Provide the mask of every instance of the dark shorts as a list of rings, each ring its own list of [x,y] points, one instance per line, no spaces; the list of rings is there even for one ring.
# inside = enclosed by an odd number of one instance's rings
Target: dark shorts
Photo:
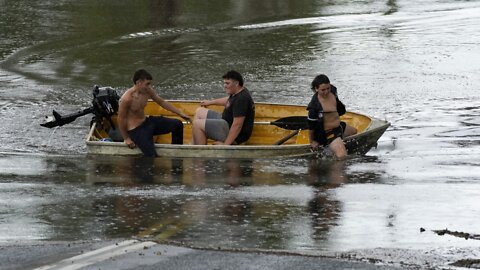
[[[333,129],[325,131],[326,138],[327,140],[327,144],[325,145],[329,145],[332,142],[337,138],[342,138],[346,127],[346,123],[342,121],[339,126]]]
[[[159,116],[148,116],[142,124],[137,127],[133,129],[128,131],[129,136],[136,145],[143,153],[144,155],[149,157],[153,157],[157,156],[154,145],[153,136],[163,134],[172,133],[172,144],[183,144],[183,124],[180,120],[176,119]]]
[[[212,140],[224,142],[226,139],[228,135],[229,131],[229,126],[227,121],[223,119],[221,114],[212,110],[208,110],[207,114],[207,118],[205,122],[205,133],[207,138]]]

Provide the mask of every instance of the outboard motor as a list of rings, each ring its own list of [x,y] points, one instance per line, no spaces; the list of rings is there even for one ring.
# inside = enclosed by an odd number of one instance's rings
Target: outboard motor
[[[94,117],[91,121],[95,120],[98,123],[102,121],[104,118],[108,120],[112,128],[115,129],[111,116],[112,116],[118,112],[119,104],[119,97],[117,93],[113,88],[109,87],[101,87],[95,86],[93,90],[93,101],[92,101]]]
[[[106,119],[109,121],[111,127],[115,130],[111,116],[115,115],[118,111],[119,105],[119,101],[120,97],[114,89],[110,87],[102,87],[94,86],[93,95],[92,106],[77,112],[63,116],[54,110],[53,111],[53,116],[47,116],[44,123],[40,124],[41,126],[51,128],[58,126],[62,126],[72,122],[78,118],[87,114],[93,113],[94,117],[92,118],[92,122],[96,120],[98,124],[99,123]]]

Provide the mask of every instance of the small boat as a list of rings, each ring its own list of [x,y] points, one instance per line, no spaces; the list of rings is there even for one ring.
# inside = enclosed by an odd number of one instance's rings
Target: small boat
[[[297,105],[266,103],[256,102],[255,107],[255,122],[253,132],[250,139],[242,145],[213,145],[211,141],[206,145],[191,145],[192,131],[191,123],[184,123],[184,145],[171,145],[171,134],[155,136],[154,140],[157,154],[161,157],[188,158],[267,158],[308,156],[314,154],[310,149],[308,134],[308,126],[306,118],[307,112],[305,106]],[[382,120],[353,112],[349,112],[341,116],[341,120],[356,128],[358,133],[345,139],[346,148],[349,154],[364,154],[377,145],[378,140],[390,125],[387,121]],[[88,154],[113,155],[141,155],[139,148],[133,149],[128,148],[121,140],[113,138],[112,134],[118,133],[118,128],[111,128],[116,126],[116,115],[112,114],[109,120],[94,121],[88,133],[86,143]],[[145,115],[160,115],[180,119],[177,115],[165,110],[153,101],[149,101],[145,109]],[[169,102],[187,114],[193,117],[194,111],[200,106],[198,101],[187,101],[173,100]],[[223,107],[209,106],[211,110],[223,111]]]

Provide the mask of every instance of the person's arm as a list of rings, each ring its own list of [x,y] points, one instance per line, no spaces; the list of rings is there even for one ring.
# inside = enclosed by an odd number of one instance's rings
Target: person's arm
[[[339,115],[340,116],[344,115],[346,112],[346,108],[344,104],[340,101],[338,97],[336,97],[336,101],[337,105],[336,108]]]
[[[226,105],[229,97],[228,96],[226,97],[220,98],[212,100],[205,100],[200,102],[200,105],[203,106],[217,105],[224,106]]]
[[[317,151],[319,146],[319,142],[315,140],[315,130],[319,124],[319,122],[320,122],[318,110],[309,104],[307,107],[308,113],[307,119],[309,130],[309,140],[311,148],[313,151]],[[323,125],[323,123],[320,123],[321,124]]]
[[[190,117],[185,114],[182,112],[180,110],[170,103],[162,98],[153,91],[153,89],[149,89],[151,90],[150,96],[152,100],[165,109],[178,115],[184,119],[190,122],[191,121]]]
[[[135,144],[131,139],[129,136],[128,131],[128,109],[131,103],[131,101],[127,99],[120,101],[117,119],[119,129],[122,136],[124,140],[124,143],[130,148],[135,148]]]
[[[223,144],[227,145],[231,145],[235,140],[239,134],[243,126],[244,120],[245,122],[245,117],[243,116],[241,117],[234,117],[232,125],[227,136],[227,137],[223,143]]]
[[[315,151],[318,150],[319,144],[318,142],[314,140],[314,132],[313,130],[309,130],[309,138],[311,149]]]

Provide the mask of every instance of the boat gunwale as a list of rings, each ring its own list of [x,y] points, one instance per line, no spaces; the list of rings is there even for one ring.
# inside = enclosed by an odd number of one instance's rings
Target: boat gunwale
[[[208,152],[207,158],[209,157],[215,152],[232,152],[243,153],[254,150],[255,151],[260,151],[264,150],[279,153],[271,157],[284,157],[307,156],[314,154],[310,149],[310,144],[269,145],[198,145],[184,144],[180,145],[168,144],[157,144],[156,142],[155,147],[156,151],[164,149],[165,150],[177,150],[181,152],[196,150]],[[364,137],[381,129],[386,130],[391,124],[387,121],[353,112],[348,112],[350,113],[368,117],[371,121],[367,127],[363,132],[353,135],[345,139],[345,143]],[[86,139],[87,148],[96,147],[102,148],[104,147],[124,149],[128,147],[122,142],[110,142],[89,140],[93,135],[96,123],[94,123],[91,128]],[[111,153],[96,153],[87,149],[87,152],[93,154],[116,155],[139,155],[138,151],[129,154]],[[277,104],[283,106],[287,105],[292,106],[300,106],[302,105],[282,104]],[[229,158],[234,158],[239,155],[232,154]],[[219,158],[228,157],[223,155],[218,155]],[[179,153],[178,157],[182,157],[183,155]],[[185,103],[189,101],[181,101]],[[275,104],[273,103],[265,103],[268,104]]]
[[[279,145],[226,145],[211,145],[213,144],[205,145],[179,144],[159,144],[155,143],[155,147],[169,148],[174,149],[178,148],[203,149],[230,149],[234,150],[239,149],[266,149],[289,148],[301,148],[311,144],[301,144]],[[371,117],[370,116],[371,121],[369,125],[364,132],[353,135],[346,138],[345,141],[353,140],[366,134],[371,133],[379,129],[387,128],[391,125],[386,121]],[[109,145],[122,146],[127,147],[123,142],[99,141],[95,141],[89,140],[93,134],[94,129],[96,124],[94,123],[91,128],[87,137],[86,142],[87,144],[98,145]],[[378,125],[372,128],[373,123],[379,123]]]
[[[306,146],[310,146],[310,144],[302,144],[280,145],[209,145],[201,145],[181,144],[183,145],[177,144],[159,144],[155,143],[156,148],[181,149],[186,149],[217,150],[264,150],[293,148],[293,149],[298,148],[302,148]],[[100,141],[87,141],[87,144],[96,145],[107,145],[115,146],[128,147],[122,142]]]

